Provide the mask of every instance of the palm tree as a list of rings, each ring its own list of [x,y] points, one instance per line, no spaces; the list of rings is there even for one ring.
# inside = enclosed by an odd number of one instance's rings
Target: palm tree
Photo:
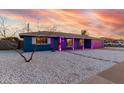
[[[81,35],[86,35],[87,31],[88,30],[83,29],[85,30],[81,29]]]

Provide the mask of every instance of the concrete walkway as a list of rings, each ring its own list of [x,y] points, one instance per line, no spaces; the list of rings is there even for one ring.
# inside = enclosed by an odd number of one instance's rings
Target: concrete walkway
[[[119,64],[117,64],[111,68],[107,70],[102,72],[95,76],[90,78],[90,79],[82,81],[81,84],[124,84],[124,62],[123,62]]]

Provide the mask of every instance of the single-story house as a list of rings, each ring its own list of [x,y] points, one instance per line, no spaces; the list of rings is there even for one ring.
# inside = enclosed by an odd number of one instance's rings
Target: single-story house
[[[59,51],[72,49],[73,50],[77,49],[92,48],[103,48],[104,46],[104,41],[100,39],[95,38],[87,36],[85,36],[78,34],[74,34],[59,32],[42,31],[41,31],[37,32],[35,32],[21,33],[19,34],[20,38],[23,38],[23,50],[26,52],[30,52],[34,50],[35,49],[37,51],[55,50],[59,50]]]

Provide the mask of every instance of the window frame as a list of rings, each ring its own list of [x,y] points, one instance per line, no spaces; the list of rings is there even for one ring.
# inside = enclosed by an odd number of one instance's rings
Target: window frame
[[[41,37],[43,36],[39,37],[32,37],[32,44],[37,45],[50,45],[51,41],[51,38],[47,37]],[[45,38],[46,38],[47,42],[46,40],[47,43],[42,43],[42,40],[41,43],[37,43],[37,38],[42,38],[40,39]]]
[[[73,47],[73,38],[67,38],[66,41],[66,47]],[[68,45],[68,40],[71,40],[72,41],[72,45]]]

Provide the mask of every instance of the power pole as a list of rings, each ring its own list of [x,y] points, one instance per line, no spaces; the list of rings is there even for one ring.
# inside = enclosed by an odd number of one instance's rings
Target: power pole
[[[27,27],[27,32],[30,32],[30,24],[28,22]]]
[[[4,38],[6,38],[6,30],[4,28],[3,31]]]

